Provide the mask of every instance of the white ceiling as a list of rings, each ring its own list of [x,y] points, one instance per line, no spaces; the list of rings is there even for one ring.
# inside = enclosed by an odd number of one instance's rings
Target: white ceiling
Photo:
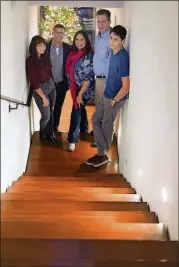
[[[113,8],[119,8],[123,7],[124,1],[109,1],[111,0],[105,1],[52,1],[48,0],[50,1],[28,1],[30,6],[31,5],[43,6],[47,5],[52,6],[62,6],[87,7],[93,7],[106,8],[104,7]]]

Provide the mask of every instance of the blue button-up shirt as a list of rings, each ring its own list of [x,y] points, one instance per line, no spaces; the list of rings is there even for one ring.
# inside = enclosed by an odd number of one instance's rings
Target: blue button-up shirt
[[[109,30],[103,33],[98,33],[98,35],[96,37],[94,44],[94,49],[95,51],[93,59],[93,64],[94,72],[96,76],[107,76],[108,68],[107,69],[109,57],[109,53],[110,49],[109,46],[110,28]]]

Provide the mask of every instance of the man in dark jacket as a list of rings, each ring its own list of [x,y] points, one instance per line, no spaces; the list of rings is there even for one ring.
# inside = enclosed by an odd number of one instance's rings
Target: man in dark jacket
[[[67,90],[69,89],[67,83],[67,78],[65,72],[65,65],[67,57],[70,51],[70,45],[64,42],[63,41],[65,34],[65,28],[62,24],[58,24],[54,26],[53,31],[53,36],[52,40],[48,43],[47,44],[47,49],[48,49],[52,65],[52,71],[55,83],[56,91],[56,101],[53,114],[54,114],[54,132],[58,132],[58,129],[60,118],[62,108],[65,98]]]

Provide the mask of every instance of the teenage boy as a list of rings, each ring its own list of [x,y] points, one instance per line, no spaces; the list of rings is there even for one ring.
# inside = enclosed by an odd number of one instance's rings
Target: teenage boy
[[[112,139],[114,122],[117,114],[122,106],[123,106],[128,96],[129,89],[130,85],[129,70],[129,57],[128,53],[123,46],[123,43],[126,37],[127,31],[122,25],[118,25],[111,29],[110,34],[110,40],[111,56],[109,61],[109,65],[107,79],[104,93],[101,97],[99,102],[96,108],[96,112],[93,114],[92,119],[93,128],[94,136],[97,147],[98,153],[94,156],[86,161],[86,164],[91,165],[94,167],[98,167],[107,163],[111,160],[108,158],[107,153],[111,145]]]

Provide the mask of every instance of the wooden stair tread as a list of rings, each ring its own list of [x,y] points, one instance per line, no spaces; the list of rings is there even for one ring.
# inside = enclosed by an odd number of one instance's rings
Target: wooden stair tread
[[[32,190],[38,190],[39,195],[40,194],[44,194],[42,190],[48,190],[49,193],[51,193],[55,194],[55,191],[57,191],[56,195],[57,194],[67,194],[71,193],[76,194],[81,194],[79,193],[88,194],[90,193],[93,194],[134,194],[136,193],[134,189],[132,188],[126,187],[128,188],[118,187],[99,187],[87,186],[89,187],[83,186],[71,186],[73,187],[65,186],[52,186],[49,190],[49,186],[41,184],[43,185],[36,184],[29,185],[23,184],[17,184],[16,182],[16,184],[9,188],[7,192],[9,192],[9,189],[14,188],[17,190],[19,189],[19,193],[23,193],[25,189]]]
[[[121,181],[117,182],[108,180],[104,181],[100,180],[92,181],[94,180],[89,181],[85,180],[77,180],[59,179],[61,180],[53,181],[47,180],[35,181],[36,183],[37,181],[37,185],[39,184],[49,186],[53,188],[54,187],[60,187],[64,186],[69,187],[115,187],[120,188],[118,187],[126,188],[130,188],[130,184],[126,181]],[[18,180],[15,184],[14,182],[14,186],[20,186],[25,184],[26,183],[30,186],[31,183],[32,185],[34,181],[29,181],[30,180],[21,179],[23,180]]]
[[[156,223],[158,222],[155,213],[151,212],[123,211],[117,211],[119,212],[113,211],[114,212],[108,211],[63,211],[55,215],[53,210],[49,210],[42,212],[34,210],[18,210],[20,209],[13,211],[6,210],[1,212],[1,221],[43,221],[54,222],[62,219],[71,220],[75,219],[76,220],[86,220],[88,221],[89,219],[98,218],[102,220],[110,219],[120,223]]]
[[[56,199],[67,201],[101,201],[112,202],[110,201],[117,202],[123,202],[121,201],[128,202],[138,202],[142,199],[141,198],[138,194],[73,194],[69,192],[69,194],[63,193],[65,194],[59,194]],[[24,192],[23,194],[27,193],[27,196],[25,197],[29,198],[29,193],[39,192],[39,189],[37,188],[32,189],[30,188],[24,188]],[[8,191],[8,193],[12,192],[13,193],[21,194],[22,193],[18,193],[17,188],[13,187]],[[40,188],[41,192],[45,192],[50,195],[51,191],[50,193],[48,189],[41,189]],[[54,190],[56,192],[58,192],[58,189]],[[39,198],[41,195],[42,194],[39,194]]]
[[[49,188],[49,184],[45,184],[44,182],[37,183],[37,182],[30,183],[30,184],[18,182],[19,183],[16,183],[11,187],[8,188],[21,188],[19,187],[34,189],[38,188],[38,190],[41,189],[48,189],[49,192],[53,192],[58,189],[58,194],[65,193],[67,194],[72,193],[78,193],[90,194],[88,193],[97,194],[121,194],[134,194],[136,193],[134,189],[133,188],[125,187],[124,188],[120,187],[112,187],[88,186],[89,187],[83,186],[71,186],[73,187],[65,186],[61,186],[57,184],[52,185],[52,187],[50,183],[50,190]],[[40,191],[39,193],[41,194],[42,192]]]
[[[40,162],[44,160],[45,159],[31,161],[28,164],[28,168],[26,171],[26,175],[29,176],[39,176],[37,175],[45,176],[49,175],[50,176],[75,176],[82,177],[86,176],[87,177],[91,177],[97,173],[97,169],[95,170],[83,162],[89,157],[84,156],[83,161],[78,161],[74,164],[72,163],[74,162],[68,159],[66,166],[63,165],[65,164],[58,164],[56,159],[56,162]],[[116,174],[118,170],[116,168],[114,171],[114,161],[113,163],[109,163],[107,164],[108,170],[107,172],[111,174]],[[98,173],[98,177],[103,177],[105,172],[106,166],[101,166],[99,171]],[[83,164],[84,166],[82,167],[79,165]],[[95,154],[91,155],[92,156]]]
[[[1,200],[1,209],[10,209],[10,208],[15,210],[18,209],[29,209],[27,208],[34,209],[44,211],[48,209],[50,210],[53,208],[54,212],[60,212],[65,209],[70,210],[84,210],[88,211],[90,210],[99,211],[97,210],[106,211],[117,211],[121,210],[126,211],[149,211],[148,203],[144,202],[124,202],[94,201],[61,201],[57,199],[58,200],[44,202],[44,199],[38,197],[38,199],[32,200],[16,199],[12,199],[12,197],[9,192],[8,194],[7,192],[7,199],[5,200]]]
[[[46,175],[48,176],[42,175],[35,176],[33,175],[27,175],[25,172],[24,175],[20,176],[19,179],[20,180],[37,181],[43,181],[41,180],[48,181],[69,181],[100,181],[107,182],[109,181],[117,183],[121,181],[128,181],[124,177],[118,174],[108,174],[101,176],[100,176],[97,174],[93,174],[93,176],[86,176],[86,173],[84,177],[84,174],[80,176],[54,176]]]
[[[122,188],[131,188],[130,184],[126,182],[122,182],[119,184],[118,185],[114,183],[100,182],[95,182],[91,181],[93,182],[80,181],[74,182],[76,181],[65,181],[63,182],[59,181],[58,184],[58,188],[59,187],[94,187],[96,188],[101,187],[105,187],[109,188],[107,187]],[[17,186],[18,184],[16,183],[12,186]],[[52,186],[52,188],[56,186],[57,186],[57,185]],[[40,182],[43,183],[43,182],[44,181]]]
[[[149,262],[155,266],[154,264],[159,264],[155,267],[165,266],[170,267],[179,265],[168,265],[170,264],[178,264],[178,242],[160,241],[147,241],[143,240],[139,241],[132,240],[81,240],[37,239],[2,239],[2,256],[1,261],[14,263],[15,261],[20,264],[11,266],[23,266],[19,263],[24,263],[24,266],[32,267],[35,266],[42,267],[46,266],[50,267],[57,266],[64,261],[69,264],[64,266],[70,266],[70,261],[85,260],[81,266],[92,266],[99,267],[103,266],[112,267],[118,267],[120,263],[125,264],[119,266],[137,266],[148,267],[147,262]],[[135,263],[137,265],[127,265],[127,264]]]
[[[47,190],[43,190],[39,193],[38,194],[38,190],[34,192],[35,191],[25,191],[25,189],[23,193],[18,192],[14,189],[12,190],[11,191],[7,193],[3,193],[1,196],[1,200],[20,200],[33,201],[37,200],[42,201],[60,201],[64,200],[73,201],[71,200],[78,201],[87,201],[91,202],[94,201],[99,202],[103,201],[108,202],[139,202],[142,198],[137,194],[98,194],[100,195],[94,194],[85,194],[81,193],[81,194],[74,193],[74,194],[69,192],[68,194],[64,193],[63,194],[59,194],[59,192],[55,190],[50,192],[45,191]]]
[[[74,181],[79,182],[77,181],[94,182],[109,182],[117,184],[121,182],[127,182],[126,178],[123,177],[123,176],[111,174],[100,176],[99,173],[93,173],[91,176],[91,173],[88,177],[85,172],[85,176],[83,173],[81,175],[77,174],[72,176],[68,175],[67,176],[65,175],[58,176],[54,175],[27,175],[25,172],[25,174],[19,177],[18,181],[22,180],[25,181],[41,181],[43,180],[48,182],[49,181],[55,181],[53,182],[62,181]]]
[[[85,211],[73,210],[67,211],[69,210],[64,210],[59,214],[54,214],[54,216],[59,216],[65,218],[69,218],[74,217],[78,218],[89,217],[87,218],[94,217],[98,218],[109,217],[120,217],[127,216],[125,217],[133,216],[131,217],[140,216],[145,216],[150,215],[155,216],[155,214],[154,212],[144,211]],[[20,214],[21,212],[26,213],[39,214],[39,211],[35,210],[21,210],[17,209],[19,210],[14,210],[14,213],[11,214]],[[41,212],[40,215],[52,214],[54,213],[53,210],[46,211],[48,212],[45,213]],[[2,215],[4,212],[5,211],[2,211]]]
[[[57,222],[20,222],[1,222],[1,237],[4,238],[39,238],[44,239],[48,238],[59,239],[98,239],[135,240],[159,240],[163,241],[167,240],[167,236],[165,226],[161,223],[156,224],[130,223],[120,223],[116,222],[113,218],[102,220],[99,218],[91,218],[87,221],[88,220],[67,220],[69,221],[61,219]]]

